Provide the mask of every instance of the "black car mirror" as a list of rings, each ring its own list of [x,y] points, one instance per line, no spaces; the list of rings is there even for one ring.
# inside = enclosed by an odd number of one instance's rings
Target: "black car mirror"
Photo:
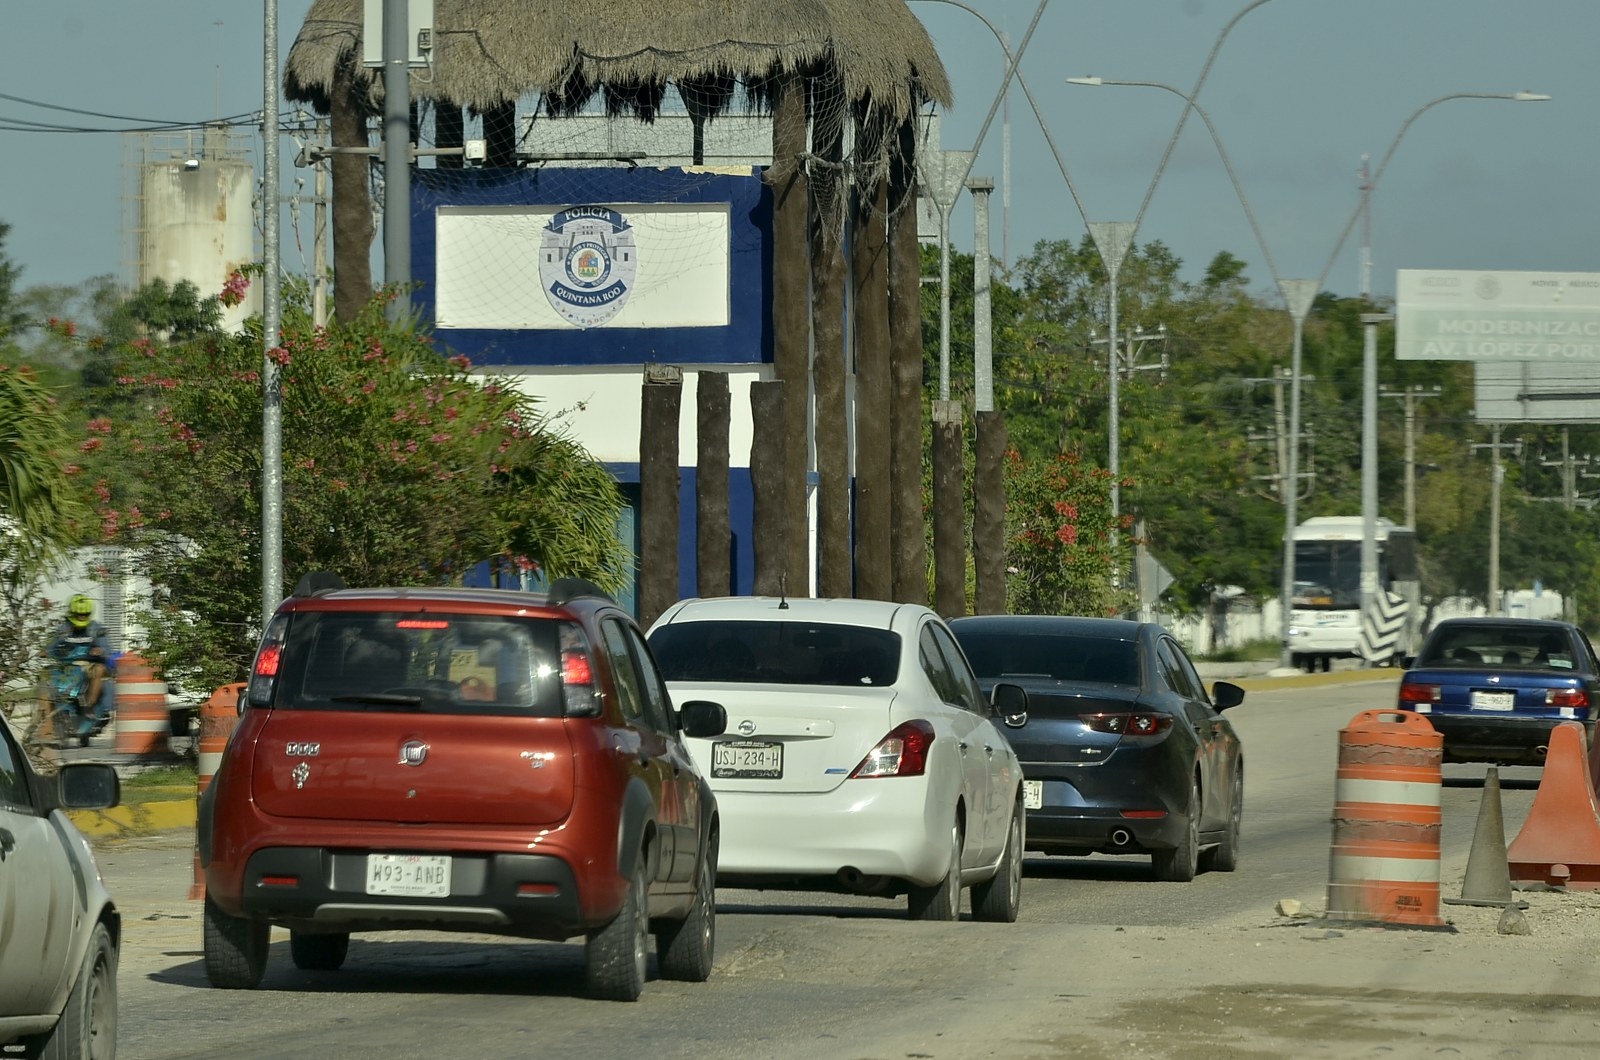
[[[727,719],[725,708],[719,703],[702,700],[695,700],[683,704],[679,712],[681,728],[685,735],[695,738],[708,738],[720,735],[726,731]]]
[[[64,809],[106,809],[117,805],[120,799],[120,780],[112,765],[96,763],[69,763],[62,766],[57,775],[57,804]]]
[[[1246,694],[1243,688],[1230,682],[1218,680],[1212,685],[1212,696],[1215,707],[1219,712],[1237,706],[1243,702]]]
[[[996,683],[991,691],[990,702],[1001,717],[1005,725],[1012,728],[1020,728],[1026,724],[1028,713],[1028,694],[1022,686],[1006,682]]]

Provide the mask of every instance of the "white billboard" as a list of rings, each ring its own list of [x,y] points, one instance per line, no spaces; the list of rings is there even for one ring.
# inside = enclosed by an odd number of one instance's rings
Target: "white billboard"
[[[1481,362],[1540,361],[1600,368],[1600,274],[1479,271],[1399,270],[1397,276],[1396,359],[1435,360]]]
[[[728,203],[642,203],[577,206],[441,206],[436,214],[435,323],[438,329],[526,329],[726,327],[730,319],[730,211]]]
[[[1571,424],[1600,422],[1600,366],[1592,363],[1554,363],[1546,361],[1482,362],[1475,367],[1475,415],[1480,423],[1530,422]]]

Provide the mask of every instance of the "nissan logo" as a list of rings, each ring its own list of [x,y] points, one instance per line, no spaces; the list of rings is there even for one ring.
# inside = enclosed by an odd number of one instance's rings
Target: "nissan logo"
[[[411,766],[419,766],[425,761],[429,749],[427,744],[421,741],[413,740],[403,744],[400,750],[399,764]]]
[[[738,726],[738,731],[741,735],[748,736],[753,735],[756,731],[756,725],[752,720],[746,719],[740,722]]]

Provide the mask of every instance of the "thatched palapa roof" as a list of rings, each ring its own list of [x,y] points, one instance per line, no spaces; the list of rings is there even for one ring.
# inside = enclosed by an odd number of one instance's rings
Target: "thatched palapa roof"
[[[609,111],[652,119],[666,84],[676,84],[690,105],[712,116],[730,106],[742,85],[747,106],[764,106],[773,76],[790,71],[809,75],[831,64],[837,68],[847,101],[873,105],[902,120],[927,100],[950,103],[950,84],[929,35],[902,0],[525,0],[436,0],[432,70],[412,70],[412,97],[451,101],[480,112],[534,93],[551,114],[574,113],[603,91]],[[363,0],[315,0],[289,53],[285,73],[285,95],[325,113],[338,64],[361,55]],[[357,67],[356,78],[375,111],[381,105],[382,71]]]

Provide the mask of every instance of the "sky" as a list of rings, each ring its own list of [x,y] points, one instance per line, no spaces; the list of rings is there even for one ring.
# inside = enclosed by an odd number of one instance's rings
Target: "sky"
[[[1600,34],[1600,3],[1588,0],[1272,0],[1244,14],[1223,42],[1197,100],[1215,126],[1281,278],[1323,279],[1322,289],[1352,295],[1359,291],[1360,224],[1329,263],[1340,234],[1357,210],[1362,155],[1375,167],[1416,110],[1450,93],[1546,93],[1546,103],[1459,98],[1430,107],[1407,128],[1371,199],[1372,291],[1389,296],[1399,268],[1600,271],[1599,137],[1595,129],[1600,70],[1591,53]],[[263,96],[262,4],[208,0],[53,0],[8,6],[8,29],[0,44],[0,220],[13,226],[5,250],[23,270],[19,285],[68,284],[124,269],[124,138],[116,134],[19,132],[22,122],[49,122],[106,129],[127,123],[38,107],[6,97],[160,121],[201,121],[260,110]],[[997,259],[1013,262],[1041,239],[1079,240],[1089,221],[1134,221],[1185,104],[1179,96],[1153,88],[1069,86],[1067,77],[1160,82],[1190,93],[1223,28],[1247,0],[1047,0],[1019,65],[1040,115],[1017,84],[985,134],[973,175],[994,178],[991,249]],[[1162,241],[1184,262],[1182,277],[1195,281],[1219,251],[1244,259],[1252,290],[1272,295],[1274,278],[1206,125],[1191,118],[1164,169],[1134,239]],[[930,31],[954,86],[955,104],[943,117],[943,148],[971,149],[995,101],[1004,71],[1001,46],[981,20],[947,0],[907,0]],[[1039,0],[965,0],[1020,47]],[[311,0],[279,0],[280,54],[286,56]],[[303,270],[311,250],[285,216],[282,261],[289,270]],[[964,197],[952,215],[953,244],[966,252],[973,248],[972,215]],[[294,143],[284,140],[282,194],[293,196],[310,171],[293,169]],[[1076,205],[1045,133],[1049,132],[1082,205]]]

